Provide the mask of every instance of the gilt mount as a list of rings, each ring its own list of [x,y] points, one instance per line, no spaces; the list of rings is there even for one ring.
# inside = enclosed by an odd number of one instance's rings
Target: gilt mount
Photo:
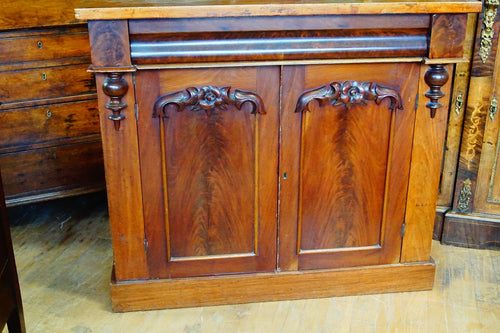
[[[183,111],[186,107],[190,107],[190,110],[194,112],[205,111],[209,117],[215,109],[227,110],[228,105],[233,105],[240,109],[244,103],[248,102],[252,104],[252,114],[265,114],[264,105],[262,98],[258,94],[251,92],[236,89],[232,92],[229,86],[224,87],[206,86],[201,87],[189,87],[184,90],[160,96],[156,101],[153,108],[153,117],[161,117],[168,118],[167,111],[167,107],[171,105],[175,106],[178,112]]]
[[[481,37],[480,44],[479,55],[483,64],[487,61],[492,49],[495,30],[494,28],[495,18],[497,14],[497,9],[499,5],[499,0],[486,0],[484,3],[485,10],[484,8],[483,23],[483,28],[481,32]]]
[[[105,107],[113,112],[107,117],[114,122],[114,126],[116,131],[118,131],[120,127],[120,122],[126,118],[126,116],[120,112],[127,107],[126,103],[122,101],[123,96],[127,93],[128,89],[128,85],[127,81],[123,78],[122,73],[112,72],[114,73],[109,73],[103,83],[102,87],[103,91],[110,99],[105,105]]]
[[[367,81],[363,82],[352,81],[336,82],[334,81],[320,87],[309,90],[301,94],[296,104],[295,112],[299,112],[310,111],[308,104],[314,100],[318,101],[321,106],[328,102],[335,106],[343,105],[348,110],[354,105],[366,105],[368,101],[373,101],[378,105],[386,98],[390,98],[390,104],[388,108],[392,111],[399,109],[403,109],[403,105],[401,97],[398,91],[393,88],[388,87],[372,82]]]
[[[436,113],[437,109],[441,107],[442,105],[438,100],[446,94],[440,88],[448,81],[449,75],[447,71],[442,64],[438,64],[434,65],[430,65],[430,68],[425,72],[424,79],[426,83],[431,89],[424,95],[429,98],[430,102],[425,105],[430,109],[431,118],[434,118]]]

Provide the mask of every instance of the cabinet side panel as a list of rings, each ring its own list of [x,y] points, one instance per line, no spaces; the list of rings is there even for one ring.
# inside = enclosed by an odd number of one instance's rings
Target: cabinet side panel
[[[410,176],[405,219],[406,224],[402,247],[401,262],[417,262],[429,260],[437,199],[445,135],[448,116],[451,79],[440,89],[445,93],[445,97],[440,100],[442,105],[438,110],[434,118],[430,117],[430,111],[426,106],[428,100],[425,93],[430,89],[424,81],[424,75],[428,67],[423,65],[420,75],[419,96],[418,107],[416,113],[415,127],[410,172]],[[449,65],[445,67],[449,73],[453,73],[453,66]]]

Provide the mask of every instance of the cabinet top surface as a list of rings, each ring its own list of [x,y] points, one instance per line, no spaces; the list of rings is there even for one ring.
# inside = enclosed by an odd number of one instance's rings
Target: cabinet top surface
[[[478,0],[409,0],[405,1],[397,0],[286,0],[279,1],[261,0],[193,0],[189,1],[179,0],[140,0],[136,1],[116,0],[103,1],[95,0],[82,0],[80,8],[75,8],[76,18],[84,20],[122,19],[175,18],[190,18],[240,16],[282,16],[305,15],[334,15],[357,14],[399,14],[410,13],[421,14],[444,13],[458,13],[481,12],[482,3]]]

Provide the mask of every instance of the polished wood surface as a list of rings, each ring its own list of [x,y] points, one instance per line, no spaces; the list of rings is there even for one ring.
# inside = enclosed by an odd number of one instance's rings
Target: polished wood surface
[[[61,141],[65,143],[77,143],[80,141],[87,141],[90,139],[99,140],[99,120],[97,107],[95,101],[84,101],[58,104],[54,105],[8,110],[0,113],[0,131],[5,135],[0,149],[0,153],[22,151],[26,149],[41,148],[52,145],[54,141]]]
[[[407,288],[430,288],[434,268],[430,261],[430,213],[434,213],[446,114],[451,83],[448,74],[462,60],[467,15],[460,14],[463,3],[449,3],[448,14],[411,17],[405,25],[405,15],[361,16],[382,3],[349,3],[350,13],[363,23],[348,23],[348,29],[342,30],[342,10],[334,15],[322,14],[323,19],[333,18],[326,31],[314,28],[316,23],[309,10],[318,10],[319,4],[271,4],[267,6],[238,3],[209,5],[199,17],[194,10],[202,7],[170,6],[168,15],[159,10],[147,22],[140,16],[124,16],[125,8],[109,8],[115,18],[107,21],[97,14],[89,23],[92,65],[97,80],[115,258],[112,299],[117,310],[241,302],[251,298],[241,290],[247,290],[257,299],[296,298],[308,293],[334,295],[344,287],[349,293],[361,266],[373,280],[390,281],[390,275],[407,275],[397,270],[427,267],[424,276],[407,280]],[[204,287],[209,300],[166,292],[178,284],[184,289]],[[402,6],[384,2],[398,13],[420,13],[419,3]],[[192,11],[170,32],[171,19],[188,8]],[[297,286],[290,294],[282,291],[281,283]],[[328,3],[329,10],[344,8],[346,3]],[[326,281],[346,279],[339,289]],[[394,285],[381,283],[383,291],[396,290]],[[292,16],[297,14],[301,30],[297,32]],[[373,62],[352,61],[358,57],[378,59]],[[326,64],[330,58],[343,59],[337,64]],[[137,12],[146,15],[145,7],[133,7]],[[446,33],[447,29],[456,30],[456,38]],[[325,280],[327,293],[316,276]],[[230,17],[246,16],[240,23]],[[301,8],[300,13],[288,11],[293,7]],[[211,15],[219,11],[221,21]],[[226,285],[225,281],[233,281],[233,289]],[[358,292],[371,290],[368,284]],[[308,51],[315,45],[318,54]],[[276,32],[273,22],[282,28]],[[277,13],[272,6],[282,6]]]
[[[410,158],[413,123],[412,113],[419,65],[411,64],[387,64],[374,66],[370,64],[331,66],[285,67],[283,78],[285,86],[283,100],[280,174],[282,199],[280,203],[281,216],[280,223],[280,267],[294,267],[298,259],[298,269],[327,268],[399,262],[401,234],[404,212],[404,203]],[[376,81],[380,85],[394,87],[404,101],[403,110],[390,110],[390,101],[384,101],[378,106],[372,100],[350,107],[345,105],[317,107],[315,103],[311,103],[310,112],[294,113],[297,96],[309,89],[317,87],[334,79],[340,81],[355,79],[359,81]],[[402,70],[409,75],[404,77],[397,76]]]
[[[46,1],[42,3],[21,0],[3,2],[0,14],[0,121],[0,131],[4,134],[0,140],[0,161],[6,182],[6,199],[9,206],[90,192],[104,189],[104,183],[98,121],[95,82],[93,75],[86,71],[90,62],[90,50],[86,25],[76,23],[72,15],[74,1]]]
[[[478,19],[473,57],[471,67],[471,75],[465,111],[461,146],[452,209],[445,215],[442,238],[442,243],[479,248],[499,248],[500,212],[499,197],[498,193],[499,181],[497,176],[498,144],[499,131],[498,114],[493,111],[498,107],[498,93],[499,71],[500,62],[498,58],[498,29],[500,17],[494,14],[497,10],[491,5],[485,5],[485,9]],[[484,34],[487,20],[494,32],[489,41]],[[488,44],[491,48],[486,52]]]
[[[345,31],[343,28],[335,30],[277,32],[273,31],[268,32],[228,33],[209,33],[205,32],[184,34],[177,34],[173,37],[146,36],[146,38],[137,37],[131,40],[131,55],[133,63],[140,65],[154,64],[235,61],[319,59],[361,58],[380,57],[406,57],[425,56],[427,52],[427,26],[408,30],[401,30],[393,27],[380,29],[376,28],[368,28],[364,30]],[[202,42],[208,38],[211,38],[210,43]],[[404,20],[403,17],[396,20]]]
[[[134,111],[135,97],[133,93],[129,93],[124,101],[128,107],[122,111],[127,117],[126,121],[122,121],[120,130],[116,131],[113,123],[108,117],[108,112],[105,105],[109,98],[99,88],[98,93],[99,109],[106,112],[100,112],[101,135],[107,139],[102,142],[105,170],[117,170],[117,172],[106,172],[106,187],[109,198],[109,209],[110,219],[121,222],[113,224],[114,241],[116,270],[117,278],[126,279],[134,279],[147,278],[148,274],[146,262],[144,226],[142,210],[142,194],[140,183],[139,155],[137,137],[137,125],[135,121]],[[105,79],[106,74],[96,74],[96,84],[101,87]],[[127,73],[124,77],[129,86],[133,87],[132,75]],[[121,156],[127,163],[121,163],[112,156]]]
[[[76,65],[71,66],[37,69],[32,69],[13,72],[6,72],[0,73],[0,98],[2,102],[0,108],[4,109],[8,107],[21,107],[26,105],[23,101],[31,101],[35,99],[44,99],[55,98],[61,96],[76,95],[80,93],[86,94],[95,93],[95,87],[93,79],[86,71],[89,65]],[[28,83],[30,88],[27,88]]]
[[[434,15],[432,18],[432,33],[429,44],[429,58],[451,58],[455,57],[459,58],[463,56],[463,48],[466,36],[465,34],[468,18],[467,14],[455,15],[444,14],[440,15]]]
[[[379,29],[392,29],[396,28],[405,29],[427,28],[430,23],[430,16],[425,14],[413,15],[395,14],[397,15],[363,15],[364,20],[357,20],[357,15],[344,15],[286,16],[242,17],[193,18],[165,19],[155,20],[139,19],[129,21],[129,28],[132,39],[142,34],[175,33],[236,31],[244,32],[255,31],[284,31],[319,30],[353,30],[377,27]]]
[[[456,176],[462,130],[467,99],[467,92],[469,87],[470,69],[470,63],[459,63],[456,66],[454,75],[446,137],[441,178],[439,188],[439,192],[433,238],[439,240],[441,239],[444,220],[444,214],[451,208],[453,200],[453,194]],[[464,59],[471,59],[474,46],[477,21],[477,14],[469,14],[466,31],[466,36],[464,44]]]
[[[97,68],[105,66],[122,67],[126,67],[131,65],[130,56],[130,48],[128,38],[128,26],[125,21],[92,21],[88,23],[89,29],[89,36],[91,49],[101,51],[92,53],[92,66]]]
[[[10,200],[16,201],[25,196],[34,196],[54,190],[61,190],[71,184],[85,184],[89,188],[102,188],[101,180],[104,176],[101,145],[99,138],[93,141],[24,151],[19,151],[0,155],[0,164],[2,168],[2,174],[5,178],[4,185],[6,193],[11,193]],[[75,161],[85,161],[85,169],[75,167]],[[14,195],[14,193],[21,193],[21,195]]]
[[[498,107],[498,102],[493,101],[500,96],[500,56],[497,56],[493,75],[493,88],[489,100],[488,114],[486,119],[480,163],[478,169],[478,179],[476,189],[474,204],[474,209],[479,213],[500,215],[500,140],[500,115],[493,109]],[[497,55],[498,53],[498,44],[497,46]],[[500,231],[500,223],[498,227]]]
[[[40,2],[28,0],[7,0],[2,3],[2,10],[0,13],[0,30],[34,28],[51,26],[66,25],[78,23],[74,16],[74,8],[80,4],[82,0],[53,0]]]
[[[432,246],[432,257],[437,261],[434,288],[428,291],[393,293],[269,302],[121,313],[112,313],[109,282],[113,254],[105,194],[70,198],[10,209],[11,228],[21,288],[27,330],[34,333],[51,332],[163,332],[167,331],[175,333],[190,332],[299,332],[338,333],[359,332],[449,332],[478,331],[486,333],[497,333],[500,322],[500,291],[498,287],[500,251],[469,249],[442,245],[435,241]]]
[[[372,1],[314,0],[305,3],[299,0],[293,0],[277,3],[264,0],[245,0],[217,2],[210,0],[199,1],[195,3],[178,0],[166,2],[151,1],[145,0],[132,3],[124,1],[105,2],[93,0],[82,1],[82,7],[75,9],[77,19],[99,19],[103,20],[111,19],[172,18],[201,17],[246,16],[326,15],[358,14],[411,13],[417,14],[426,13],[446,13],[479,12],[481,8],[481,2],[475,0],[455,1],[410,1],[402,2],[393,0],[372,2]]]
[[[421,84],[418,93],[419,99],[416,108],[416,113],[410,173],[407,198],[407,208],[405,214],[405,232],[401,252],[401,262],[429,261],[434,223],[444,143],[446,123],[448,116],[448,99],[442,98],[442,105],[437,111],[433,119],[426,105],[429,100],[425,97],[426,85]],[[451,82],[447,82],[441,89],[448,97],[451,89]],[[421,83],[423,81],[427,66],[422,66],[420,76]],[[446,70],[451,71],[452,67],[448,65]]]
[[[276,232],[277,158],[273,156],[278,147],[279,67],[274,67],[146,71],[136,74],[139,120],[139,131],[145,212],[148,247],[148,262],[151,268],[150,278],[200,275],[235,272],[270,271],[276,269]],[[160,96],[183,91],[190,86],[203,87],[212,86],[206,94],[217,93],[216,87],[228,86],[231,90],[251,92],[262,99],[260,113],[254,109],[255,105],[249,102],[243,104],[240,111],[236,106],[222,104],[206,111],[202,109],[194,110],[190,106],[182,107],[178,104],[166,105],[161,117],[153,115],[154,104]]]
[[[406,265],[380,266],[373,268],[362,268],[333,271],[297,272],[278,274],[266,274],[246,275],[184,279],[176,279],[140,282],[118,283],[111,283],[111,294],[113,302],[113,310],[118,312],[140,310],[244,303],[253,302],[314,298],[388,292],[395,292],[413,290],[428,290],[432,288],[436,266],[432,263],[419,263]],[[397,275],[398,279],[393,278]]]
[[[88,44],[88,36],[87,29],[81,26],[77,26],[73,28],[55,28],[31,31],[12,31],[0,32],[0,63],[4,66],[10,63],[53,60],[74,57],[84,57],[88,58],[90,53],[90,48]]]

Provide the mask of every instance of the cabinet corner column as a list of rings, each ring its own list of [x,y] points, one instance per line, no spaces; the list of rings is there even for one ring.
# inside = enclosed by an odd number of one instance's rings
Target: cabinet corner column
[[[141,181],[139,163],[139,153],[137,133],[137,124],[135,120],[135,93],[133,87],[133,76],[135,69],[131,63],[128,24],[128,20],[89,21],[89,35],[91,46],[91,52],[92,64],[89,70],[95,73],[99,111],[105,169],[116,172],[106,172],[106,181],[114,256],[114,276],[117,281],[148,278],[147,257],[144,245],[145,237]],[[122,164],[118,161],[130,161]]]

